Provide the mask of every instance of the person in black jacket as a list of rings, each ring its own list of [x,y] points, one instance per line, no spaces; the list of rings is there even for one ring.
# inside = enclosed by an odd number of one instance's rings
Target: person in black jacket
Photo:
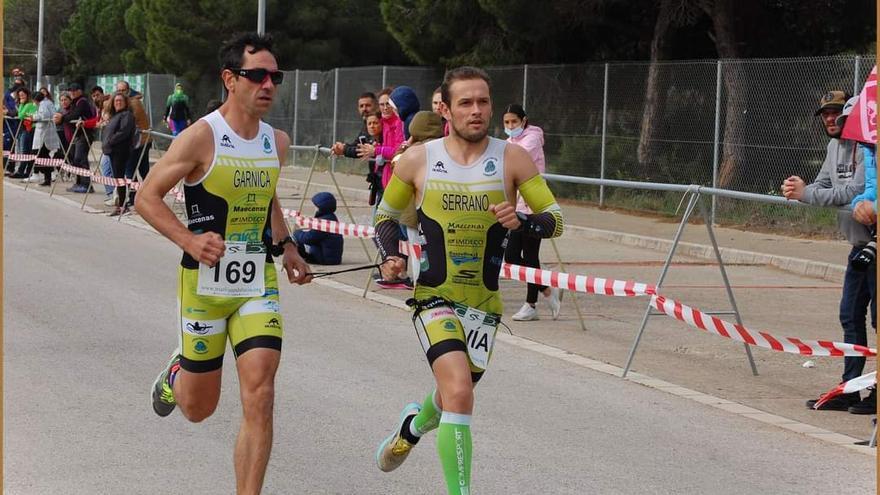
[[[341,265],[344,241],[342,235],[329,233],[312,229],[310,230],[297,230],[294,234],[294,239],[298,246],[299,254],[309,263],[325,265]],[[312,201],[317,209],[315,218],[338,222],[335,212],[337,206],[336,199],[331,192],[319,192],[312,197]]]
[[[113,175],[114,179],[124,179],[126,164],[130,155],[135,134],[135,120],[129,106],[129,96],[117,92],[113,97],[112,104],[110,108],[110,117],[103,133],[102,152],[110,157]],[[116,206],[110,215],[115,216],[125,213],[126,185],[117,186]]]
[[[73,83],[68,86],[68,91],[73,99],[69,113],[55,113],[54,120],[56,124],[69,124],[78,127],[82,125],[81,121],[85,121],[94,117],[94,110],[88,99],[84,97],[81,86],[77,83]],[[73,135],[72,165],[80,168],[89,169],[88,155],[89,147],[85,129],[79,129]],[[77,184],[68,189],[68,192],[82,193],[91,192],[90,177],[77,175]]]
[[[358,111],[363,121],[362,127],[355,139],[350,143],[335,142],[331,149],[331,153],[338,156],[343,156],[356,159],[358,158],[357,149],[357,145],[372,142],[366,127],[366,117],[376,111],[378,103],[375,94],[371,92],[365,92],[358,97]]]

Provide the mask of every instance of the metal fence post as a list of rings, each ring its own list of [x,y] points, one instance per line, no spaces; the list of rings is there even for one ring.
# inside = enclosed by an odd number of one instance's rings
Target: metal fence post
[[[527,111],[527,89],[528,85],[527,84],[528,64],[523,64],[523,84],[522,103],[523,109]]]
[[[292,133],[292,143],[297,146],[298,142],[297,139],[298,121],[298,106],[300,86],[299,88],[300,80],[300,73],[299,69],[295,69],[294,88],[294,109]],[[296,152],[294,149],[293,154],[293,165],[296,166]]]
[[[387,75],[387,66],[383,65],[382,68],[382,78],[381,89],[383,89],[386,87]]]
[[[601,151],[600,158],[600,178],[605,179],[606,144],[607,110],[608,90],[609,64],[605,62],[604,67],[603,102],[602,123]],[[599,185],[599,203],[600,207],[604,206],[604,184]]]
[[[332,139],[331,144],[336,143],[337,137],[337,119],[338,97],[339,68],[334,68],[334,94],[333,101],[334,109],[333,107]],[[335,174],[335,155],[333,155],[333,159],[331,161],[331,169]]]
[[[852,95],[859,95],[859,82],[860,66],[861,56],[857,55],[856,54],[854,62],[854,74],[853,91]]]
[[[718,171],[720,152],[720,119],[721,97],[722,64],[719,59],[716,64],[716,90],[715,113],[715,123],[713,147],[713,160],[712,183],[712,188],[717,188]],[[714,226],[716,219],[716,196],[712,194],[711,201],[711,206],[710,221]]]

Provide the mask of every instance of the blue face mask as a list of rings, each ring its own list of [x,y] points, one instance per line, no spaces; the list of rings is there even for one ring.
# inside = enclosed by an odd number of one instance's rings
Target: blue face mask
[[[511,129],[505,128],[504,131],[509,137],[514,138],[518,137],[524,131],[524,127],[518,127]]]

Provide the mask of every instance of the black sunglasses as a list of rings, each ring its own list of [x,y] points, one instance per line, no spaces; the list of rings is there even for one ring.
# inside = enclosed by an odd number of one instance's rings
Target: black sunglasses
[[[274,85],[279,85],[283,82],[284,74],[282,71],[269,71],[268,69],[260,68],[253,69],[231,68],[229,70],[235,74],[242,76],[255,83],[260,84],[264,82],[267,76],[269,77]]]

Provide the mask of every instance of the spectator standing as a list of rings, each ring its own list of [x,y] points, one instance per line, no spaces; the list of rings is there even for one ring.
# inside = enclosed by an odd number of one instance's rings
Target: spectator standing
[[[31,155],[34,133],[34,128],[33,117],[37,112],[37,105],[31,98],[31,91],[25,87],[21,87],[17,94],[18,98],[17,115],[21,123],[21,127],[15,149],[16,154]],[[10,178],[17,179],[29,178],[33,167],[34,162],[31,158],[30,160],[18,160],[18,167],[16,171],[10,175]]]
[[[339,234],[329,233],[313,229],[296,230],[293,235],[298,247],[299,254],[309,263],[324,265],[341,265],[344,244],[343,236]],[[336,215],[337,201],[333,194],[328,192],[319,192],[312,197],[312,202],[316,208],[315,218],[336,222],[338,220]]]
[[[131,152],[136,129],[134,117],[130,109],[129,97],[122,93],[117,93],[112,98],[112,106],[110,112],[110,118],[104,130],[102,146],[102,152],[110,157],[114,179],[125,179],[125,168]],[[125,202],[126,198],[126,185],[117,186],[115,207],[110,216],[122,215],[126,212]]]
[[[105,100],[109,99],[109,96],[105,95],[103,88],[100,86],[94,86],[90,91],[90,96],[92,100],[94,108],[97,110],[101,110],[104,106]]]
[[[385,88],[379,94],[378,99],[379,109],[382,116],[382,144],[373,144],[367,143],[358,145],[358,157],[365,159],[382,157],[383,162],[389,162],[405,139],[401,120],[395,112],[390,99],[392,88]],[[382,186],[384,190],[391,178],[390,167],[384,167],[382,173]]]
[[[47,99],[53,104],[53,109],[54,107],[54,98],[51,93],[47,87],[40,87],[38,91]]]
[[[838,125],[838,119],[848,98],[843,91],[830,91],[822,97],[815,115],[820,116],[826,133],[830,137],[824,162],[815,180],[807,186],[799,176],[790,176],[782,183],[782,193],[786,198],[816,205],[838,207],[847,207],[856,195],[864,190],[865,182],[863,166],[864,155],[854,141],[839,139],[843,128]],[[866,314],[871,306],[872,325],[876,328],[876,269],[874,265],[863,271],[854,266],[853,259],[871,239],[869,231],[865,226],[855,221],[848,210],[838,209],[838,227],[852,246],[846,268],[839,311],[839,318],[844,334],[844,343],[867,345]],[[818,410],[847,410],[863,401],[858,393],[840,395],[825,402]],[[865,357],[845,357],[842,382],[861,376],[865,363]],[[813,408],[818,399],[806,401],[807,408]]]
[[[390,96],[390,103],[400,119],[403,123],[403,131],[405,141],[410,139],[409,127],[415,115],[420,109],[420,102],[414,91],[409,86],[399,86],[393,90]]]
[[[503,115],[504,130],[508,137],[507,142],[518,145],[527,151],[541,175],[545,172],[544,135],[541,128],[530,123],[522,105],[518,104],[510,104]],[[510,231],[508,235],[508,242],[505,253],[505,262],[529,267],[540,268],[540,261],[539,257],[541,238],[526,236],[521,232]],[[554,320],[558,318],[561,306],[561,291],[555,288],[528,283],[526,301],[512,319],[516,321],[531,321],[539,319],[536,308],[538,292],[543,294],[549,306]],[[516,211],[526,215],[533,213],[520,194],[517,194]]]
[[[176,136],[191,124],[192,116],[188,97],[184,92],[182,83],[177,83],[173,93],[166,98],[166,109],[164,118],[173,136]]]
[[[366,128],[366,121],[367,115],[372,114],[376,109],[377,103],[375,94],[371,92],[365,92],[358,97],[357,104],[358,112],[362,120],[363,125],[358,134],[352,142],[348,144],[341,142],[336,142],[331,148],[331,153],[338,156],[345,156],[349,158],[358,158],[357,149],[357,145],[369,142],[369,134]]]
[[[67,149],[71,142],[75,128],[73,124],[66,123],[56,127],[63,149]],[[63,116],[69,113],[72,107],[72,97],[69,92],[66,91],[61,93],[59,97],[60,107],[57,113]],[[58,122],[53,117],[53,123],[58,125]]]
[[[110,117],[110,108],[112,105],[112,98],[105,94],[102,86],[95,86],[90,90],[90,95],[96,112],[97,122],[95,126],[96,129],[104,129]],[[104,177],[112,178],[113,175],[110,157],[102,152],[99,162],[101,173]],[[115,188],[110,185],[105,185],[105,197],[104,204],[111,207],[114,203],[113,195]],[[104,137],[102,131],[101,140],[103,141]]]
[[[369,184],[370,194],[368,204],[373,207],[373,214],[375,214],[375,208],[381,200],[383,191],[382,184],[382,172],[385,165],[383,157],[371,158],[367,159],[368,167],[368,172],[366,180]],[[365,122],[367,133],[367,137],[364,141],[365,144],[371,144],[378,145],[382,143],[382,133],[383,129],[381,112],[376,110],[369,114],[365,118]]]
[[[4,114],[3,151],[12,152],[18,134],[21,130],[20,128],[21,122],[18,118],[18,91],[25,86],[23,78],[17,71],[19,69],[13,69],[13,84],[9,91],[5,93],[3,102]],[[11,175],[14,171],[14,162],[3,156],[5,175]]]
[[[37,150],[37,158],[48,158],[56,155],[61,147],[61,142],[54,123],[51,118],[55,112],[54,104],[48,96],[44,95],[42,91],[35,95],[34,100],[38,106],[37,112],[34,116],[35,130],[33,145],[33,150]],[[53,167],[49,166],[35,166],[35,172],[43,174],[43,181],[39,184],[42,186],[51,186]]]
[[[84,121],[94,117],[94,111],[91,104],[83,95],[82,87],[77,83],[71,83],[68,88],[72,99],[70,110],[65,114],[57,113],[54,118],[56,124],[62,123],[74,126],[72,130],[72,157],[71,164],[75,167],[90,170],[88,158],[89,146],[87,134],[84,128],[80,129]],[[76,184],[66,190],[69,192],[80,193],[92,192],[90,177],[77,175]]]
[[[143,102],[143,96],[138,92],[132,89],[127,81],[122,80],[117,83],[116,88],[118,93],[125,94],[129,99],[129,107],[134,117],[138,134],[135,138],[134,145],[125,168],[125,178],[137,182],[136,172],[140,176],[140,180],[144,180],[149,172],[150,167],[149,156],[152,144],[152,139],[149,133],[150,123]],[[133,208],[136,192],[133,188],[129,190],[129,195],[126,207]]]
[[[432,94],[432,98],[431,102],[432,106],[432,111],[440,115],[443,123],[443,131],[445,137],[449,134],[448,122],[442,117],[443,113],[443,104],[442,100],[441,87],[437,87]]]

